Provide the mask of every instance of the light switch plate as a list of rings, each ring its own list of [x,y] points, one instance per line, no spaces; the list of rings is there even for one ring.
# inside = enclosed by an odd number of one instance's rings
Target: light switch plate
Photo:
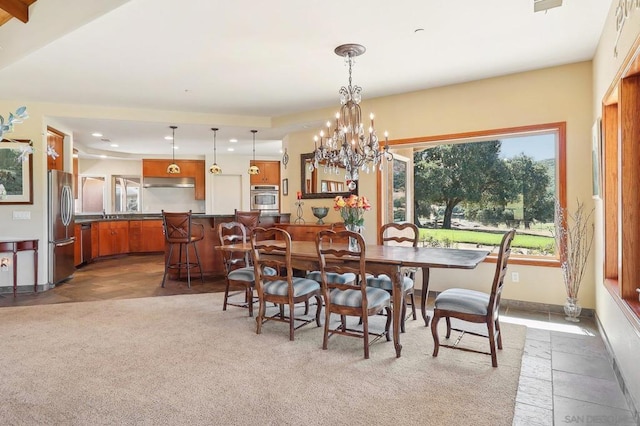
[[[13,220],[31,220],[30,211],[13,211]]]

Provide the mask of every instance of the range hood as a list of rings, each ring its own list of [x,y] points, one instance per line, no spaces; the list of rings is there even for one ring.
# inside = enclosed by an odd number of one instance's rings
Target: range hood
[[[143,180],[143,188],[195,188],[195,179],[192,177],[145,177]]]

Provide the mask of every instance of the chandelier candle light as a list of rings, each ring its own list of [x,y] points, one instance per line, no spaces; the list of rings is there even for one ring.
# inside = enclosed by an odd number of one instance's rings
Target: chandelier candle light
[[[172,130],[172,163],[168,165],[166,172],[169,174],[180,174],[181,171],[179,166],[175,163],[175,130],[178,126],[169,126]]]
[[[221,167],[217,165],[216,150],[216,134],[219,129],[217,128],[211,128],[211,129],[214,133],[213,143],[214,151],[214,162],[212,166],[210,166],[209,171],[211,174],[218,175],[222,173],[222,171]]]
[[[363,123],[360,105],[362,87],[352,84],[352,67],[355,62],[354,58],[363,54],[366,50],[364,46],[357,44],[344,44],[335,48],[335,54],[344,57],[349,69],[349,75],[348,86],[344,86],[339,90],[341,107],[340,112],[335,115],[335,126],[332,130],[332,124],[329,120],[326,125],[326,135],[323,129],[314,139],[314,160],[309,167],[311,172],[322,164],[328,169],[337,171],[339,166],[345,168],[345,179],[350,190],[354,190],[359,176],[359,169],[366,172],[375,171],[376,167],[382,168],[382,159],[392,160],[393,156],[389,151],[387,131],[385,134],[385,146],[381,151],[374,125],[374,115],[370,114],[370,125],[367,132]]]

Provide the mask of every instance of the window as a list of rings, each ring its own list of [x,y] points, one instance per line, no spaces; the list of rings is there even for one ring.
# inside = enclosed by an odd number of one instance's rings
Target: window
[[[392,185],[386,185],[386,221],[400,221],[412,219],[421,229],[422,244],[435,246],[491,249],[497,246],[503,233],[512,226],[519,230],[512,246],[515,262],[558,264],[554,234],[555,200],[559,200],[561,206],[565,205],[564,145],[565,141],[565,123],[550,124],[437,137],[421,138],[393,142],[393,176],[385,176]],[[408,169],[413,181],[407,188],[405,198],[398,195]],[[395,158],[409,158],[412,167],[400,167]],[[402,209],[412,213],[403,216]]]

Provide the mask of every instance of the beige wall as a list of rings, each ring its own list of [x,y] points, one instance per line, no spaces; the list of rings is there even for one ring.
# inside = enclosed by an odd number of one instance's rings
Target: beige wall
[[[388,129],[391,139],[409,138],[566,121],[567,125],[567,187],[569,204],[574,205],[576,198],[584,201],[588,207],[592,205],[590,169],[592,82],[591,61],[564,66],[517,74],[406,94],[363,101],[363,114],[375,113],[377,130],[381,133]],[[504,298],[526,301],[562,305],[566,297],[559,268],[536,267],[513,265],[509,269],[520,273],[519,283],[508,282],[504,291]],[[484,264],[473,271],[432,271],[430,290],[440,290],[454,285],[480,289],[493,278],[493,264]],[[290,195],[286,201],[295,219],[295,193],[300,187],[300,154],[313,150],[313,132],[291,134],[284,142],[292,159],[287,172],[290,182]],[[590,271],[586,275],[580,291],[580,303],[587,308],[595,308],[594,276]],[[376,237],[376,206],[365,217],[365,237],[368,242],[374,242]],[[361,178],[360,193],[373,198],[376,193],[375,176],[363,174]],[[314,200],[304,200],[304,219],[308,222],[314,220],[310,206],[332,206],[332,200]],[[308,112],[303,115],[305,120],[321,120],[334,115],[330,110],[321,110],[313,114]],[[340,220],[339,213],[331,211],[325,221],[332,222]],[[293,117],[281,117],[273,122],[286,122],[302,117],[298,115]]]
[[[603,274],[604,248],[602,240],[603,227],[602,203],[599,199],[597,203],[596,228],[596,259],[594,267],[596,279],[595,289],[596,297],[596,313],[614,357],[616,365],[625,381],[629,396],[632,400],[636,409],[640,408],[640,368],[638,368],[638,355],[640,351],[640,337],[637,331],[629,322],[603,284]],[[616,30],[614,11],[619,2],[612,2],[610,12],[604,27],[600,42],[593,61],[594,87],[594,98],[592,104],[592,112],[594,119],[602,115],[602,100],[609,88],[615,81],[616,75],[628,55],[634,53],[630,50],[640,34],[640,9],[632,9],[619,35],[617,42],[618,56],[614,55],[614,48],[618,34]]]

